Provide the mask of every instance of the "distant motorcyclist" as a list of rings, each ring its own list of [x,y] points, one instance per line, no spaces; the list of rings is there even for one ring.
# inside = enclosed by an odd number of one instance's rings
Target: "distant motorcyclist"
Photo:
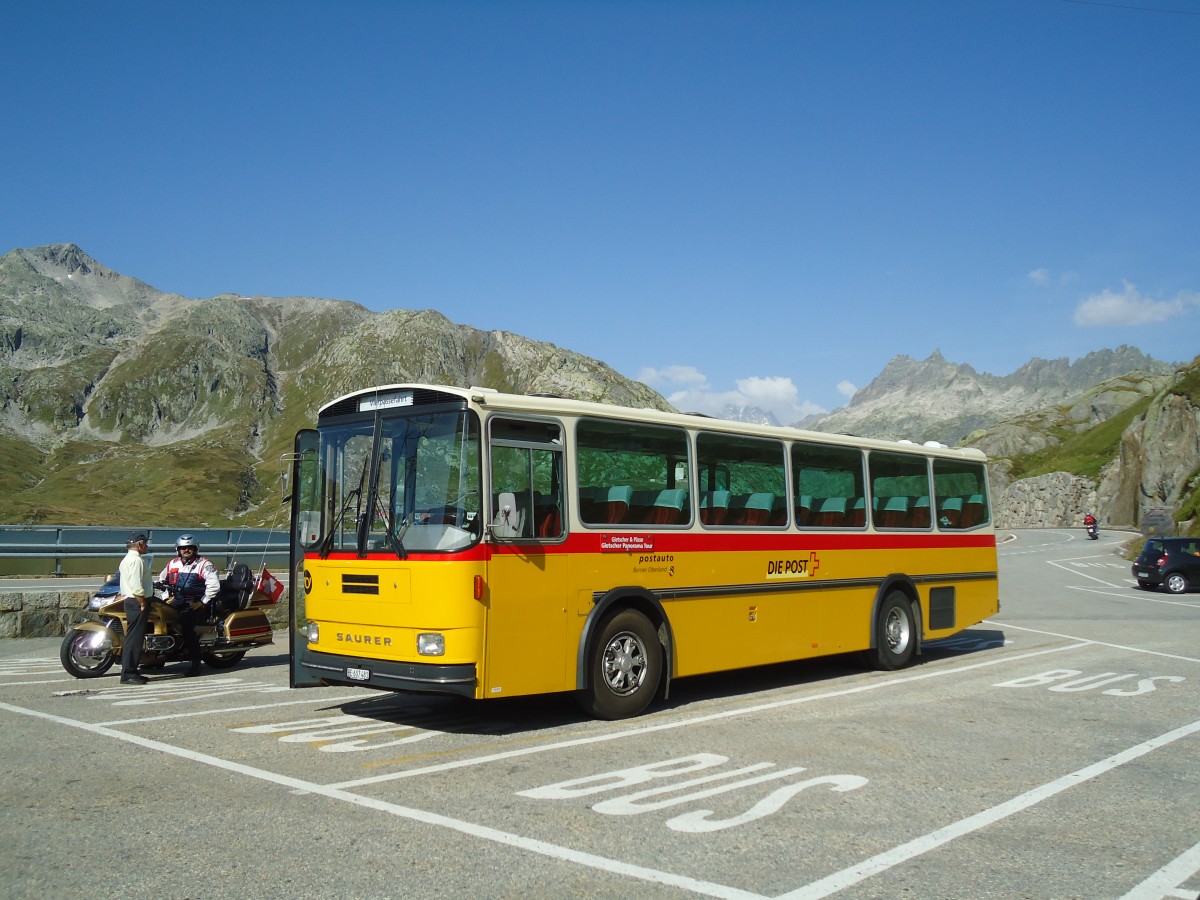
[[[1098,539],[1098,523],[1096,518],[1091,512],[1087,512],[1084,517],[1085,531],[1091,539]]]
[[[204,619],[220,589],[219,575],[214,565],[206,558],[201,556],[198,542],[190,534],[183,534],[176,542],[177,556],[171,559],[159,575],[159,581],[164,583],[171,598],[170,605],[178,612],[184,644],[191,662],[187,675],[192,676],[200,674],[201,662],[199,639],[195,629],[197,622]]]

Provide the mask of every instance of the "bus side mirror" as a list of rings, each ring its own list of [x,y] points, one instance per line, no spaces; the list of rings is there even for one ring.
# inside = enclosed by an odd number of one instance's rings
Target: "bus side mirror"
[[[315,458],[315,444],[317,437],[317,432],[310,430],[303,430],[297,434],[296,445],[296,451],[282,454],[279,459],[279,478],[281,502],[286,503],[293,499],[294,493],[292,482],[292,475],[294,467],[304,462],[306,457]],[[297,473],[297,481],[300,481],[300,473]]]

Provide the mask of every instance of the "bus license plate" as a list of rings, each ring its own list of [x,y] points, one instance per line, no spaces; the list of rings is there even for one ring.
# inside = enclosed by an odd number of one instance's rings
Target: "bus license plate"
[[[369,669],[349,667],[345,669],[347,679],[358,681],[368,681],[371,673]]]

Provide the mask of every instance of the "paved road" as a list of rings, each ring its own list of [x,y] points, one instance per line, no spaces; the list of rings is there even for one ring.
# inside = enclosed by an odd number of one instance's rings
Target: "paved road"
[[[1001,549],[1002,611],[994,620],[929,650],[917,666],[899,673],[866,672],[844,658],[678,681],[669,704],[631,722],[583,720],[569,700],[558,697],[471,703],[338,689],[288,690],[283,645],[258,651],[234,670],[186,680],[170,668],[145,687],[122,688],[115,676],[76,682],[59,669],[55,640],[0,641],[0,877],[7,896],[252,897],[481,897],[976,898],[1180,898],[1200,895],[1200,598],[1138,592],[1110,534],[1091,544],[1078,532],[1021,532]]]
[[[18,593],[53,591],[65,592],[76,591],[94,591],[106,582],[104,576],[63,576],[61,577],[14,577],[0,578],[0,595]],[[282,583],[287,584],[286,577],[277,577]],[[160,570],[156,568],[152,570],[156,576]]]
[[[104,583],[104,577],[64,576],[62,577],[12,577],[0,578],[0,594],[13,593],[22,593],[34,591],[77,591],[94,590]]]

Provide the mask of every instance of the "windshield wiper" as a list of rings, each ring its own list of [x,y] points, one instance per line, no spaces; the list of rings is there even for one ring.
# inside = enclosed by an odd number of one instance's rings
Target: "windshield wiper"
[[[334,535],[339,532],[346,513],[359,494],[359,489],[351,491],[346,497],[342,507],[319,546],[318,553],[322,559],[327,558],[332,549]]]
[[[318,552],[322,559],[327,558],[332,549],[334,535],[338,533],[352,502],[357,501],[361,504],[361,497],[370,461],[369,454],[365,459],[357,488],[350,491],[346,496],[343,504],[331,527],[321,543]],[[356,514],[356,526],[358,519]]]
[[[406,516],[400,523],[395,533],[389,528],[388,533],[389,539],[397,553],[399,559],[403,560],[407,559],[407,552],[403,545],[403,538],[411,523],[409,517]]]
[[[402,543],[403,537],[409,526],[409,517],[404,517],[394,531],[391,524],[392,518],[388,510],[384,506],[380,498],[376,496],[375,505],[384,528],[388,543],[393,547],[399,559],[403,560],[407,558],[407,552]]]

